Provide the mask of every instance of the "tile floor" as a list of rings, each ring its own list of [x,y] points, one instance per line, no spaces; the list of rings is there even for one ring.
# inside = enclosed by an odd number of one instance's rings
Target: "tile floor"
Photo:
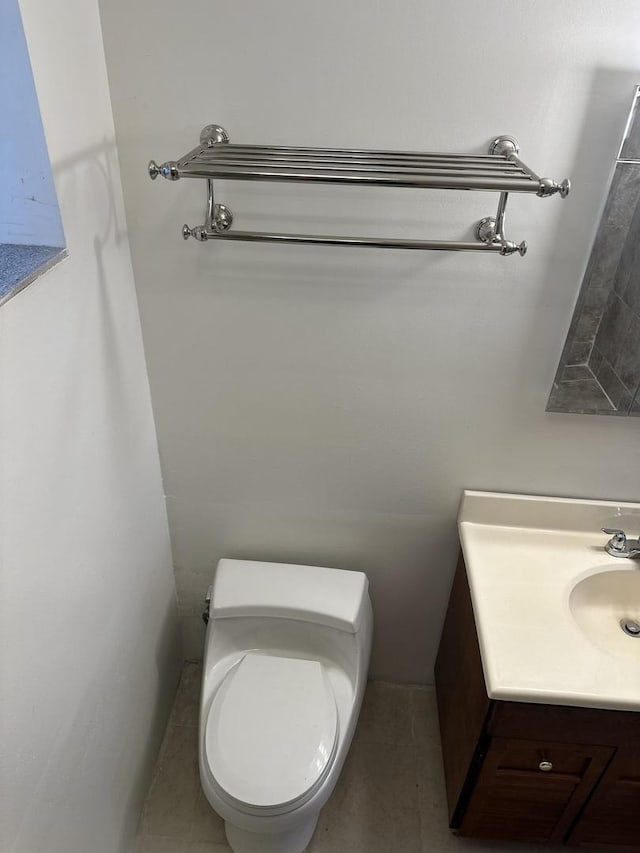
[[[539,852],[556,853],[567,848],[483,842],[455,837],[448,828],[434,689],[373,682],[368,687],[356,734],[341,777],[322,814],[307,853],[481,853]],[[199,786],[197,750],[198,702],[201,670],[199,664],[186,663],[140,824],[135,853],[231,853],[225,839],[223,821],[211,810]]]

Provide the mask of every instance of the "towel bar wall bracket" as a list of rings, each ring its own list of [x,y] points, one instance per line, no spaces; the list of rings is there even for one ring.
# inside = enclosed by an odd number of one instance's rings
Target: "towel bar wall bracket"
[[[159,175],[171,181],[186,177],[206,178],[206,211],[204,225],[182,227],[183,239],[192,237],[201,242],[217,239],[260,242],[456,251],[488,251],[506,255],[527,253],[526,241],[517,244],[505,237],[505,214],[509,192],[529,192],[543,198],[558,194],[565,199],[570,189],[569,179],[558,183],[551,179],[539,177],[519,159],[519,142],[512,136],[504,135],[493,138],[487,155],[475,155],[335,149],[232,145],[225,129],[216,124],[205,126],[200,135],[200,145],[176,161],[168,161],[160,165],[151,160],[148,166],[149,177],[154,181]],[[214,183],[216,179],[338,183],[352,183],[385,186],[492,191],[500,192],[496,215],[484,217],[475,226],[475,242],[372,238],[241,231],[231,230],[233,215],[229,207],[215,202]]]

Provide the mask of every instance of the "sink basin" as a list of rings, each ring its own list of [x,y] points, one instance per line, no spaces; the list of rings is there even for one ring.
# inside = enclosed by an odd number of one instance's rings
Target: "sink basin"
[[[627,635],[620,625],[621,620],[640,622],[640,560],[611,557],[605,550],[608,535],[601,532],[602,527],[623,529],[635,536],[640,529],[640,503],[548,497],[465,491],[458,518],[458,529],[468,577],[487,695],[496,700],[640,711],[640,638]]]
[[[623,629],[620,623],[629,620],[640,624],[640,567],[636,568],[632,566],[628,569],[613,569],[605,568],[586,577],[576,583],[569,596],[569,609],[575,621],[586,637],[597,646],[617,658],[634,659],[640,666],[640,637],[629,636]]]

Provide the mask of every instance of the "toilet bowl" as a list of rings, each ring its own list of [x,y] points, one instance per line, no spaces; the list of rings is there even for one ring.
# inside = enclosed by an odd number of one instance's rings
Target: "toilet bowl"
[[[234,853],[302,853],[311,839],[321,810],[333,791],[350,746],[364,694],[372,639],[372,615],[367,578],[363,573],[307,566],[223,559],[219,562],[210,594],[209,619],[205,644],[199,726],[199,765],[203,791],[212,808],[224,819],[227,838]]]

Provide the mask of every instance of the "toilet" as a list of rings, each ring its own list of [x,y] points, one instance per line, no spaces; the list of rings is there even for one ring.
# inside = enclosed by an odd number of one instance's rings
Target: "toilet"
[[[199,767],[203,791],[212,808],[224,819],[227,839],[234,853],[302,853],[312,837],[320,811],[334,789],[353,738],[366,684],[372,637],[372,613],[365,573],[289,564],[224,559],[219,561],[210,594],[199,721]]]

